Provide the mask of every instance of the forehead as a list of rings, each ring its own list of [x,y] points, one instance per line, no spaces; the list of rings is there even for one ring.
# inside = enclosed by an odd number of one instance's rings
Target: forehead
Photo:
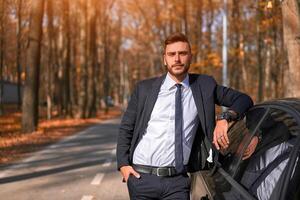
[[[168,44],[166,47],[166,52],[181,51],[187,51],[191,50],[189,48],[189,46],[187,42],[183,42],[179,41],[171,44]]]

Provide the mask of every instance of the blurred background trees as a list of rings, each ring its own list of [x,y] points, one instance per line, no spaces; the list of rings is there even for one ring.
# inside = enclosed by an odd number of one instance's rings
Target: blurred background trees
[[[39,119],[38,110],[39,97],[40,75],[40,59],[41,53],[42,33],[42,29],[44,6],[44,0],[34,0],[31,6],[29,31],[28,36],[28,43],[26,59],[25,77],[24,86],[24,91],[22,105],[22,128],[24,132],[34,132],[38,124],[38,117]],[[17,64],[17,68],[19,67]],[[18,52],[17,55],[18,58]]]
[[[283,33],[284,37],[285,49],[287,51],[288,61],[289,62],[288,66],[285,70],[284,81],[285,88],[284,95],[287,96],[294,96],[300,97],[300,9],[299,11],[300,5],[300,1],[292,0],[287,0],[282,3],[283,22]]]
[[[221,84],[222,70],[222,17],[223,1],[214,0],[63,0],[1,0],[0,7],[0,82],[0,114],[3,106],[3,91],[4,80],[16,83],[18,89],[17,96],[21,99],[21,87],[26,94],[26,79],[30,77],[28,70],[34,68],[32,62],[33,57],[29,56],[32,43],[40,41],[40,49],[39,64],[37,87],[39,100],[35,103],[35,107],[44,109],[48,120],[54,116],[84,118],[95,116],[99,110],[108,110],[112,103],[122,106],[127,103],[131,90],[137,81],[164,73],[166,68],[162,65],[162,43],[168,34],[178,31],[187,34],[192,44],[193,60],[191,67],[191,72],[202,73],[213,75]],[[267,99],[291,96],[300,96],[300,61],[299,38],[300,34],[299,21],[299,0],[258,0],[254,1],[240,0],[228,0],[228,80],[229,86],[243,91],[251,95],[257,103]],[[32,31],[31,24],[34,16],[30,15],[35,3],[44,1],[44,6],[37,9],[44,9],[41,26],[43,37],[37,41],[30,37]]]

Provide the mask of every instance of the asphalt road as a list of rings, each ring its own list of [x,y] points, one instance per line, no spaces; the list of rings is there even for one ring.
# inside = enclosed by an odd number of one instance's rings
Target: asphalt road
[[[43,150],[32,154],[32,156],[10,166],[0,167],[0,199],[13,200],[125,200],[129,199],[126,184],[122,183],[120,174],[116,170],[116,161],[115,152],[119,121],[119,119],[105,121],[98,125],[93,126],[86,129],[53,145],[47,147]]]

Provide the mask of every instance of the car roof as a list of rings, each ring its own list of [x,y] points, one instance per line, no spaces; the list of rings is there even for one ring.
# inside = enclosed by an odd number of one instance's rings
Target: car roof
[[[252,110],[258,108],[272,108],[279,109],[285,111],[293,116],[299,125],[300,125],[300,98],[284,98],[280,99],[277,99],[265,101],[257,104],[249,110]]]
[[[297,109],[298,111],[300,108],[300,98],[284,98],[280,99],[275,99],[262,102],[257,104],[258,106],[261,105],[284,105],[291,106]]]

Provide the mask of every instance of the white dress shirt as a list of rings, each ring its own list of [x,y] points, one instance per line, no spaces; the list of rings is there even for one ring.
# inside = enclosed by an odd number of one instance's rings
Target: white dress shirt
[[[147,127],[143,136],[136,148],[133,155],[133,163],[135,164],[153,166],[161,167],[166,166],[175,166],[175,94],[177,89],[175,85],[176,83],[170,76],[168,73],[161,87],[149,121]],[[182,86],[182,98],[183,120],[183,148],[184,164],[186,165],[188,162],[192,146],[199,120],[197,114],[197,110],[189,83],[189,76],[187,75],[185,79],[181,82]]]

